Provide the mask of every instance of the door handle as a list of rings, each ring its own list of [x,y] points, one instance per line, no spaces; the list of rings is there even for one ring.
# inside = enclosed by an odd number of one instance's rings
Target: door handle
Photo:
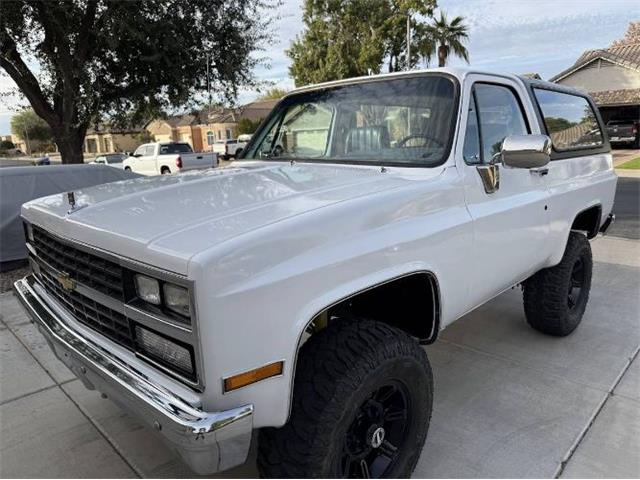
[[[549,172],[549,168],[547,167],[541,167],[537,168],[531,168],[530,171],[533,174],[537,174],[541,176],[547,175]]]

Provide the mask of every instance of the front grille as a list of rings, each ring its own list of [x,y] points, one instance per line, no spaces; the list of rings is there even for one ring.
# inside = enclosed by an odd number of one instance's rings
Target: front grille
[[[107,307],[75,291],[64,290],[56,279],[42,265],[40,277],[47,291],[64,304],[77,320],[114,341],[130,349],[134,349],[134,338],[127,319],[123,314]]]
[[[121,266],[113,262],[68,245],[56,239],[45,231],[33,225],[33,245],[39,258],[59,271],[67,274],[73,279],[82,284],[118,300],[124,301],[123,284],[123,270]]]

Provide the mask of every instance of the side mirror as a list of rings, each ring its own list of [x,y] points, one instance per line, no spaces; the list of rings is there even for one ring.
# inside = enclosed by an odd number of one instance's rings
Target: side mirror
[[[549,164],[552,145],[550,138],[546,135],[530,134],[532,135],[512,135],[505,138],[502,145],[500,156],[503,164],[510,167],[519,168],[533,168],[542,167]]]

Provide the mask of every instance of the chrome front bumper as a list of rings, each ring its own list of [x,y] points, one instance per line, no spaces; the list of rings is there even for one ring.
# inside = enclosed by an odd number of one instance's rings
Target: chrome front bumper
[[[33,288],[36,281],[32,274],[14,283],[14,290],[26,311],[42,333],[57,357],[81,379],[87,388],[98,390],[156,430],[195,473],[202,474],[215,473],[243,463],[247,457],[251,441],[253,406],[248,405],[220,412],[205,412],[189,404],[162,386],[153,384],[148,378],[97,345],[84,338],[73,330],[50,308],[42,297]]]

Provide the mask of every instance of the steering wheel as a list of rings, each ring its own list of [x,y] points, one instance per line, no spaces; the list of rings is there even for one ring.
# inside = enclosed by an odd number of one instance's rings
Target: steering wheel
[[[431,136],[424,134],[413,134],[405,137],[398,141],[396,145],[399,148],[405,147],[407,142],[416,139],[423,139],[425,142],[421,145],[416,146],[425,146],[429,142],[435,143],[437,147],[443,147],[445,146],[443,142]]]

